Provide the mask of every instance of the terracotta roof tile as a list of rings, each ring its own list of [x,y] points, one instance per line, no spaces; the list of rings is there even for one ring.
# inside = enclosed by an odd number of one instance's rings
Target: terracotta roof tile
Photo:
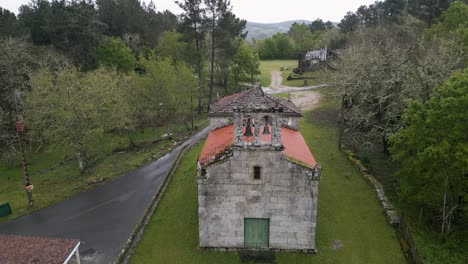
[[[79,242],[79,240],[75,239],[52,238],[6,235],[0,235],[0,264],[27,264],[31,263],[44,264],[63,264],[64,262]]]
[[[282,152],[284,155],[299,163],[311,168],[315,167],[316,162],[303,137],[299,131],[293,130],[282,126],[281,130],[282,138],[282,142],[285,148]],[[198,161],[203,164],[233,144],[234,125],[230,125],[213,130],[208,136]],[[261,135],[261,142],[271,142],[271,135]],[[244,141],[252,142],[253,137],[248,138],[244,137]]]

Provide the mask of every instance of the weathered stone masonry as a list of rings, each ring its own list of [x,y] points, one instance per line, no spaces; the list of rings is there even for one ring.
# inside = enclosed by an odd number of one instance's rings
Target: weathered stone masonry
[[[200,247],[205,248],[244,248],[244,218],[270,218],[270,249],[315,251],[315,238],[318,179],[312,179],[311,171],[282,157],[281,152],[276,152],[257,150],[233,150],[233,157],[208,168],[204,176],[200,175],[198,182],[199,221]],[[262,168],[262,180],[253,180],[252,168],[259,164]]]
[[[198,188],[199,244],[202,249],[233,250],[248,248],[312,252],[316,251],[315,241],[318,185],[320,174],[320,169],[298,129],[301,113],[292,102],[264,94],[260,87],[223,98],[213,104],[209,115],[214,129],[209,135],[199,159],[197,177]]]

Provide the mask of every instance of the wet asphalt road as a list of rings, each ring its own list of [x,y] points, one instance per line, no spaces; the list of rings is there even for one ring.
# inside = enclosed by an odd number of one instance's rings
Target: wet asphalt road
[[[163,157],[119,178],[88,191],[81,193],[70,199],[0,225],[0,234],[7,234],[71,238],[77,238],[81,240],[80,251],[82,263],[113,263],[115,259],[121,252],[135,227],[144,214],[145,210],[149,205],[155,193],[161,186],[164,177],[177,154],[184,144],[192,144],[208,132],[210,128],[205,128]]]

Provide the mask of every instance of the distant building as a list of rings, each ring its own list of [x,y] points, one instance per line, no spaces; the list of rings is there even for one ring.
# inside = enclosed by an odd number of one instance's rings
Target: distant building
[[[197,179],[198,185],[199,242],[202,249],[234,250],[244,248],[257,248],[273,250],[285,250],[311,252],[316,250],[315,239],[318,186],[320,175],[320,169],[301,134],[298,130],[301,114],[297,107],[289,100],[276,98],[263,92],[259,86],[246,91],[223,98],[213,103],[209,115],[214,129],[209,135],[199,158]]]
[[[300,72],[317,71],[321,69],[330,69],[334,70],[336,68],[330,63],[338,58],[339,51],[331,51],[326,47],[319,49],[306,52],[299,55],[298,66],[297,70]]]

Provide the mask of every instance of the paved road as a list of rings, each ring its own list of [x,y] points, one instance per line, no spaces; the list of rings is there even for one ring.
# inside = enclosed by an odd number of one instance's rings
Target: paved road
[[[163,157],[122,177],[80,194],[71,199],[14,220],[0,225],[0,234],[10,234],[40,236],[74,238],[81,239],[80,251],[83,263],[113,263],[125,245],[137,223],[143,216],[155,193],[161,186],[163,178],[182,146],[179,146]],[[203,137],[210,129],[206,128],[183,143],[190,144]]]

